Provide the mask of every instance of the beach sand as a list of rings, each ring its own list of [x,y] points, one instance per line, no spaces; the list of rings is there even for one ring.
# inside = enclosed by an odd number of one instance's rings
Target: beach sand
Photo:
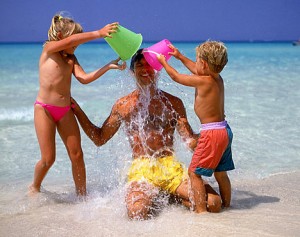
[[[18,213],[1,213],[0,236],[106,236],[183,236],[299,236],[300,230],[300,189],[298,181],[300,177],[300,172],[274,175],[265,179],[236,182],[232,183],[233,188],[232,207],[218,214],[209,214],[197,215],[181,207],[175,206],[168,206],[153,219],[145,221],[131,221],[127,219],[125,209],[120,207],[117,212],[112,211],[120,204],[110,200],[97,199],[83,203],[48,202]]]

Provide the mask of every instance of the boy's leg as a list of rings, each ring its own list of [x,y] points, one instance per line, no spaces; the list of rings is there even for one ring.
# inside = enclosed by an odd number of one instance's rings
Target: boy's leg
[[[231,198],[231,184],[228,176],[226,171],[222,171],[220,172],[214,172],[214,175],[217,182],[218,182],[220,194],[222,199],[222,206],[224,207],[228,207],[230,206]]]
[[[86,195],[86,175],[84,159],[83,158],[83,154],[81,146],[81,142],[80,131],[76,120],[72,111],[70,109],[66,114],[58,123],[57,128],[60,135],[65,145],[72,164],[72,171],[73,177],[75,184],[77,195]]]
[[[207,196],[207,210],[210,212],[220,212],[221,208],[221,199],[219,195],[209,184],[205,184],[205,188]],[[189,199],[190,197],[190,187],[189,182],[187,179],[180,184],[176,190],[176,195],[180,198],[182,199],[182,204],[188,208],[190,208],[193,206],[192,205]]]
[[[191,183],[192,198],[195,206],[194,211],[197,213],[207,212],[206,189],[205,191],[205,188],[204,183],[201,176],[196,175],[194,172],[190,171],[189,170],[189,175]]]
[[[30,187],[30,192],[39,192],[41,184],[48,171],[53,164],[55,160],[55,139],[56,125],[52,119],[46,113],[44,109],[40,105],[36,105],[34,109],[34,121],[36,133],[40,148],[41,154],[41,158],[36,164],[34,174],[34,179],[32,184]]]

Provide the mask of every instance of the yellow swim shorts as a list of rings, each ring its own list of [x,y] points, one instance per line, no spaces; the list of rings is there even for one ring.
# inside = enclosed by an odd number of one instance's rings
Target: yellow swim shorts
[[[188,177],[187,173],[187,169],[184,169],[182,164],[175,160],[173,156],[165,156],[167,157],[153,158],[146,158],[142,157],[134,159],[128,173],[128,182],[139,181],[145,181],[157,187],[170,193],[174,194],[176,190],[183,180],[184,181]]]

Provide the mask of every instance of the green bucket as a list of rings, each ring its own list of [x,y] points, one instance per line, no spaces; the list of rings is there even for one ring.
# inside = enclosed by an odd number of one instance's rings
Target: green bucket
[[[110,46],[119,56],[123,61],[130,59],[136,52],[140,47],[142,42],[143,38],[141,34],[137,34],[119,25],[116,33],[111,34],[112,38],[106,37],[104,38],[105,40]]]

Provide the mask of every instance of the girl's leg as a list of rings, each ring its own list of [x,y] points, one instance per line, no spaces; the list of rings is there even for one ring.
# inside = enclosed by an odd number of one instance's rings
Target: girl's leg
[[[29,187],[31,192],[39,192],[41,184],[48,171],[53,164],[55,160],[55,139],[56,125],[52,119],[47,113],[44,108],[39,105],[35,105],[34,110],[34,120],[35,128],[40,148],[41,154],[41,159],[37,163],[35,167],[34,176],[33,184]]]
[[[85,165],[83,157],[83,154],[81,146],[81,140],[80,131],[76,120],[74,114],[70,109],[66,114],[57,124],[57,128],[60,135],[65,145],[72,164],[72,170],[73,178],[75,183],[76,191],[77,195],[86,195],[86,176]]]

